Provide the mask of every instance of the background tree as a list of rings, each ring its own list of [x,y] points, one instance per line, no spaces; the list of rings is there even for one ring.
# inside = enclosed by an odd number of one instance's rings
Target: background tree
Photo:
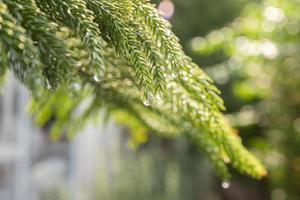
[[[265,162],[270,171],[270,175],[265,185],[269,198],[276,199],[299,199],[299,194],[299,171],[298,167],[299,161],[299,75],[298,57],[299,25],[300,18],[297,10],[299,6],[299,1],[267,1],[248,2],[240,16],[227,25],[220,29],[213,30],[205,37],[194,37],[189,44],[195,55],[201,55],[198,59],[212,60],[218,55],[224,55],[220,62],[207,64],[207,71],[219,85],[222,90],[229,116],[235,127],[241,130],[245,143],[256,151]],[[241,179],[236,180],[241,184]]]

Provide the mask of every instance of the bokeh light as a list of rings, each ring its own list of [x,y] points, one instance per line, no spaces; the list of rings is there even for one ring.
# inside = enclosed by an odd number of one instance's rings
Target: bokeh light
[[[159,10],[162,16],[166,19],[171,19],[175,11],[175,7],[173,2],[170,0],[164,0],[162,1],[161,1],[158,7]]]

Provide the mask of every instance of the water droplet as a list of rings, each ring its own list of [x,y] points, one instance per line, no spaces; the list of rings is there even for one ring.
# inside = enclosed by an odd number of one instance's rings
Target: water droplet
[[[154,100],[153,95],[151,94],[145,94],[144,101],[143,99],[143,104],[146,106],[151,106]]]
[[[161,41],[157,41],[157,45],[159,49],[161,46]]]
[[[159,102],[160,101],[162,100],[161,96],[162,95],[158,94],[157,93],[156,98]]]
[[[78,68],[82,66],[82,61],[81,63],[80,61],[76,63],[76,65]]]
[[[230,182],[228,181],[223,181],[221,185],[223,187],[221,188],[228,189],[230,186]]]
[[[81,89],[81,85],[78,83],[74,83],[73,85],[72,83],[72,88],[76,91],[80,91]]]
[[[98,76],[94,75],[93,77],[94,81],[99,82],[100,82],[100,80]]]
[[[202,94],[201,97],[202,99],[206,99],[206,96]]]
[[[167,30],[166,33],[167,36],[171,36],[172,33],[171,30]]]
[[[161,94],[158,94],[155,96],[156,102],[158,105],[162,105],[163,104],[163,100]]]
[[[48,90],[52,89],[52,87],[50,83],[48,82],[46,83],[46,87]]]
[[[71,9],[69,9],[71,8],[67,9],[67,13],[70,15],[72,15]]]
[[[181,71],[181,73],[183,76],[187,76],[189,74],[185,71]]]
[[[182,79],[184,80],[182,81],[188,81],[189,78],[186,76],[185,75]]]

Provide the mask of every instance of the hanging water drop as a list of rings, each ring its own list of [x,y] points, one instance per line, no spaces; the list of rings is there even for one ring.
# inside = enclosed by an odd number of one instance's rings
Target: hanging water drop
[[[221,188],[228,189],[230,186],[230,182],[228,181],[223,181],[221,185],[223,187]]]
[[[158,94],[155,96],[156,102],[158,105],[162,105],[163,104],[163,100],[161,95],[159,94]]]
[[[51,88],[52,90],[52,87],[50,83],[49,82],[48,80],[46,83],[46,89],[50,90]]]
[[[158,94],[157,93],[156,98],[159,102],[160,100],[161,102],[162,98],[160,94]]]
[[[93,78],[95,82],[100,82],[100,80],[98,76],[96,75],[94,75]]]
[[[70,8],[68,8],[67,11],[68,14],[72,16],[73,16]]]
[[[71,85],[72,89],[74,89],[76,91],[80,91],[81,89],[81,85],[79,83],[75,83]]]
[[[161,46],[161,41],[157,41],[157,47],[160,48]]]
[[[182,79],[184,80],[182,81],[188,81],[190,79],[186,76],[185,75]]]
[[[154,100],[153,95],[151,94],[145,94],[144,97],[143,104],[146,106],[151,106]]]

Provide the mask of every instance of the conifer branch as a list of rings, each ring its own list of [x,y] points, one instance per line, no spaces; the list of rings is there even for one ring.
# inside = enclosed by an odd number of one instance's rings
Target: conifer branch
[[[169,65],[171,66],[174,71],[178,71],[185,65],[181,59],[184,54],[180,45],[179,44],[179,39],[175,36],[171,30],[171,26],[168,21],[164,20],[160,15],[157,9],[151,4],[147,1],[137,0],[133,0],[132,4],[134,8],[133,14],[136,19],[141,20],[146,24],[147,24],[150,29],[155,37],[156,40],[165,56],[165,58],[169,61]]]
[[[127,123],[134,126],[142,127],[143,131],[154,132],[164,137],[174,137],[184,133],[198,147],[206,151],[220,175],[227,179],[229,178],[228,165],[232,166],[241,172],[256,178],[260,178],[267,174],[264,167],[242,144],[238,136],[230,129],[222,116],[221,112],[224,108],[223,102],[219,95],[219,91],[213,84],[209,77],[194,63],[184,53],[177,37],[172,33],[170,24],[160,16],[157,10],[148,1],[136,0],[113,1],[107,0],[56,0],[0,0],[0,47],[5,50],[0,52],[0,76],[9,68],[21,82],[25,84],[34,95],[32,111],[38,124],[44,125],[51,120],[55,120],[51,133],[52,137],[56,139],[65,133],[72,137],[76,131],[84,127],[90,118],[105,110],[106,116],[113,116],[114,112],[130,116]],[[51,91],[47,85],[40,85],[45,82],[50,84]],[[143,94],[146,99],[142,100]],[[156,93],[160,94],[157,98]]]
[[[4,81],[6,72],[7,72],[8,61],[7,60],[6,55],[4,51],[0,51],[0,88],[1,86]],[[4,47],[0,41],[0,49],[4,49]]]
[[[38,90],[41,79],[41,74],[42,70],[40,61],[38,57],[38,51],[33,44],[33,42],[26,36],[24,27],[19,26],[17,20],[10,14],[6,4],[1,0],[0,3],[0,43],[3,48],[3,52],[2,53],[6,54],[6,59],[2,57],[2,61],[7,60],[7,63],[14,73],[17,78],[29,88],[32,92],[36,92]],[[6,64],[6,62],[2,62],[1,64]],[[2,66],[3,69],[6,66]]]
[[[89,9],[91,9],[96,17],[96,21],[108,42],[112,44],[116,49],[117,53],[131,65],[133,66],[137,82],[140,88],[145,91],[146,95],[153,92],[153,86],[152,88],[153,78],[149,68],[147,64],[147,60],[144,54],[141,50],[141,45],[138,41],[132,29],[128,24],[128,13],[123,13],[124,11],[120,9],[121,3],[110,2],[105,0],[103,1],[87,0],[87,5]]]
[[[76,65],[82,65],[80,61],[76,62],[72,56],[72,52],[69,48],[63,35],[68,34],[66,29],[60,29],[58,25],[54,22],[48,20],[46,15],[39,10],[37,6],[33,0],[18,0],[12,1],[8,0],[4,0],[7,4],[11,13],[15,16],[20,17],[20,21],[22,25],[28,32],[34,42],[34,43],[38,44],[39,51],[41,54],[41,60],[45,66],[44,72],[51,87],[57,87],[61,84],[74,78],[74,74],[70,74],[70,67]],[[66,80],[61,74],[69,75]],[[65,33],[61,32],[65,30]]]
[[[132,20],[130,23],[131,23],[131,27],[135,30],[137,39],[138,39],[142,46],[143,50],[145,53],[152,66],[151,70],[154,81],[154,90],[156,94],[157,90],[159,92],[163,92],[165,89],[166,83],[165,78],[165,74],[164,70],[165,70],[166,63],[162,57],[161,53],[157,50],[158,48],[154,38],[149,35],[149,31],[146,26],[143,26],[142,22],[140,22]]]
[[[37,0],[39,7],[51,17],[55,21],[68,27],[74,31],[82,41],[89,53],[90,66],[88,70],[93,72],[99,76],[103,76],[105,68],[103,61],[103,50],[104,42],[100,36],[100,31],[98,25],[94,22],[94,18],[93,12],[88,9],[84,0],[60,0],[56,1],[50,0]]]

